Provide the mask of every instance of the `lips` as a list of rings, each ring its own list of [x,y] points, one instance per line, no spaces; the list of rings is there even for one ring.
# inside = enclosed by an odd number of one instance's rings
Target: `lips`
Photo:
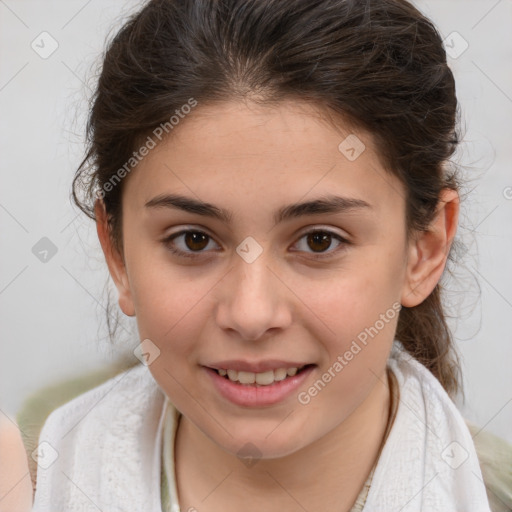
[[[287,369],[294,368],[300,369],[305,366],[312,363],[307,362],[289,361],[277,359],[268,359],[268,360],[251,362],[246,360],[225,360],[205,365],[207,367],[216,370],[233,370],[239,372],[264,373],[262,372],[274,371],[283,368]]]
[[[299,369],[295,367],[286,369],[287,368],[281,368],[277,370],[271,370],[259,373],[240,371],[240,372],[232,369],[224,370],[220,369],[216,370],[219,375],[228,379],[234,382],[238,382],[242,384],[271,385],[275,382],[279,382],[287,378],[295,376],[296,374],[309,367],[315,365],[306,365]]]
[[[227,375],[223,376],[216,370],[208,367],[204,367],[205,373],[213,384],[216,391],[221,396],[237,406],[250,407],[265,407],[277,404],[292,397],[315,370],[318,365],[312,364],[304,366],[302,370],[291,376],[288,376],[281,380],[270,382],[270,379],[261,384],[255,383],[242,383],[238,381],[232,381]],[[271,373],[275,377],[274,372],[269,370],[255,375],[265,376],[266,373]],[[279,364],[290,364],[290,362],[280,362]],[[230,370],[230,372],[240,373],[234,370]],[[250,374],[250,372],[240,372]]]

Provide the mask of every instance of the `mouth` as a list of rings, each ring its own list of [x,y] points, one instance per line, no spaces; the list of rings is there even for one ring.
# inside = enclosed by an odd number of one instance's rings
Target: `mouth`
[[[225,399],[238,406],[247,407],[267,407],[275,405],[288,399],[304,385],[311,376],[317,366],[316,364],[307,364],[288,367],[278,365],[273,369],[260,372],[239,371],[227,368],[222,368],[203,367],[209,377],[215,391]]]
[[[297,367],[284,367],[273,370],[269,370],[262,372],[238,371],[233,369],[215,368],[208,368],[214,371],[221,377],[234,383],[241,384],[245,386],[259,387],[270,386],[278,382],[283,381],[300,374],[305,371],[315,366],[315,364],[307,364]]]

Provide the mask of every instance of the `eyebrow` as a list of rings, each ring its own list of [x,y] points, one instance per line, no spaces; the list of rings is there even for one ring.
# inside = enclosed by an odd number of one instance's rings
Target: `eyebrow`
[[[274,213],[274,220],[275,224],[303,216],[324,214],[329,213],[348,213],[360,210],[372,209],[373,207],[367,202],[361,199],[343,197],[334,195],[327,195],[311,201],[291,204],[283,207]],[[178,209],[190,213],[217,219],[228,224],[231,223],[233,215],[230,211],[216,206],[212,204],[177,194],[163,194],[153,198],[145,203],[145,207],[158,209],[165,208]]]

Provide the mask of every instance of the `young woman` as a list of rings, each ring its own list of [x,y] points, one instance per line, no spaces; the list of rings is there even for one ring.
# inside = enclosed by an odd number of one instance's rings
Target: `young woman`
[[[117,510],[227,512],[269,509],[288,511],[490,511],[486,490],[472,436],[452,400],[459,388],[459,367],[443,311],[440,280],[452,254],[459,213],[458,174],[448,164],[458,142],[455,86],[439,33],[428,19],[404,0],[152,0],[127,22],[108,46],[89,118],[89,150],[75,178],[73,196],[84,212],[93,218],[123,313],[136,318],[140,341],[136,365],[53,411],[45,423],[39,441],[45,449],[38,467],[34,511]]]

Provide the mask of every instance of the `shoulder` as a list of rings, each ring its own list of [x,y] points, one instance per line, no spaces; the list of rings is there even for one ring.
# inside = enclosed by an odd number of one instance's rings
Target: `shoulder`
[[[30,479],[28,473],[28,466],[27,455],[24,449],[22,440],[17,425],[10,421],[7,417],[0,413],[0,454],[2,455],[0,463],[0,510],[5,510],[30,511],[32,502],[32,489]]]
[[[512,511],[512,445],[505,440],[479,427],[471,422],[466,420],[469,429],[476,449],[492,512],[507,512]]]
[[[104,382],[84,392],[50,412],[41,429],[41,434],[57,428],[61,433],[67,434],[67,429],[80,430],[80,425],[84,422],[88,423],[108,421],[115,412],[122,414],[123,404],[130,403],[130,410],[134,410],[137,404],[144,404],[150,395],[158,388],[147,367],[139,363],[111,377]]]
[[[407,353],[398,344],[393,347],[389,365],[398,378],[401,390],[405,392],[414,390],[413,396],[422,396],[422,403],[432,431],[438,434],[443,431],[452,433],[458,418],[462,420],[467,430],[467,443],[472,445],[474,450],[492,512],[512,512],[512,445],[505,440],[494,435],[464,418],[456,405],[446,392],[438,380],[428,369]],[[406,405],[410,410],[415,408],[415,401],[407,401]],[[443,447],[439,445],[438,450]]]
[[[88,407],[92,409],[94,400],[99,400],[110,388],[113,392],[117,386],[118,392],[123,390],[123,387],[133,385],[133,380],[136,375],[132,375],[130,370],[142,366],[139,362],[125,361],[121,360],[104,368],[46,386],[29,396],[24,402],[17,415],[17,421],[20,427],[23,442],[28,458],[29,471],[32,482],[33,492],[35,492],[37,467],[37,450],[38,442],[43,426],[49,424],[60,423],[66,416],[70,421],[77,420],[81,410]]]
[[[400,343],[395,341],[389,358],[388,365],[398,382],[401,396],[411,395],[406,405],[410,409],[415,410],[421,406],[424,410],[420,411],[429,422],[429,427],[433,429],[438,428],[449,429],[454,421],[463,420],[460,412],[452,399],[432,372],[406,351]],[[464,425],[463,430],[467,430]]]
[[[160,471],[158,450],[161,420],[165,407],[165,394],[158,385],[147,366],[139,364],[113,377],[69,401],[51,412],[42,427],[38,442],[37,478],[34,499],[34,510],[84,510],[88,499],[98,503],[118,503],[119,510],[142,509],[148,499],[153,500],[156,477]],[[80,480],[80,489],[72,484]]]

